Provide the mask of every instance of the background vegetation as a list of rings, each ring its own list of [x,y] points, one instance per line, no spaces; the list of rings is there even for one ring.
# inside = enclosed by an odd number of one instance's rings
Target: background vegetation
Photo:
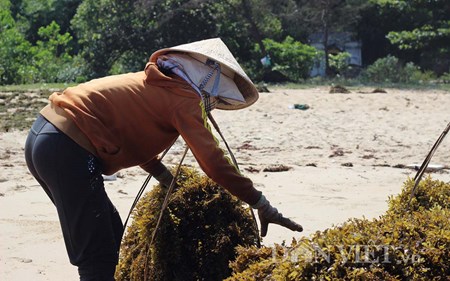
[[[448,83],[450,59],[450,2],[445,0],[290,0],[15,0],[0,0],[0,85],[60,82],[64,83],[79,82],[106,75],[141,70],[151,53],[161,48],[213,37],[221,37],[255,81],[278,81],[302,82],[309,77],[309,72],[318,55],[325,55],[327,77],[355,77],[355,71],[350,71],[345,53],[336,58],[329,54],[329,35],[335,32],[350,32],[355,40],[361,40],[364,68],[370,66],[370,71],[357,72],[364,81],[378,81],[420,83]],[[309,45],[309,36],[315,33],[324,34],[324,50],[322,54]],[[264,66],[260,60],[269,55],[272,64]]]

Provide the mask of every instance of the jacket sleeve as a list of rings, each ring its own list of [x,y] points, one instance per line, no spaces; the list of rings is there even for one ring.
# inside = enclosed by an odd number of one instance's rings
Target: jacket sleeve
[[[215,138],[207,121],[207,117],[201,101],[193,99],[190,99],[176,110],[173,116],[173,121],[174,125],[189,147],[200,166],[207,176],[234,195],[245,202],[251,205],[255,204],[261,196],[261,192],[255,189],[252,182],[249,178],[243,176],[225,155],[223,151],[219,146],[219,142]]]

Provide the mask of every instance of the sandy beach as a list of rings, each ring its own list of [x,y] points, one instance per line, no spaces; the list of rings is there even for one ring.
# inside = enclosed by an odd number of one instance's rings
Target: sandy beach
[[[277,226],[270,225],[268,236],[263,239],[263,245],[286,242],[344,222],[350,218],[375,218],[383,214],[387,208],[387,197],[399,193],[405,180],[415,175],[416,171],[407,165],[420,165],[439,136],[450,121],[450,92],[434,90],[406,90],[386,89],[387,93],[371,93],[372,88],[353,89],[349,94],[330,94],[328,86],[306,89],[292,89],[270,88],[270,93],[261,93],[259,101],[255,105],[240,111],[214,111],[214,116],[237,159],[242,173],[252,179],[255,185],[282,213],[303,225],[304,233],[294,233]],[[0,280],[16,281],[29,280],[39,281],[50,280],[78,280],[77,270],[68,261],[55,208],[28,171],[22,154],[27,131],[13,131],[0,134]],[[105,182],[107,192],[124,220],[135,197],[147,174],[138,168],[129,168],[118,173],[116,180]],[[446,136],[430,163],[450,166],[450,136]],[[182,140],[178,140],[163,162],[168,165],[176,165],[181,157],[184,145]],[[447,167],[431,174],[434,179],[450,182],[450,169]],[[184,162],[196,166],[194,157],[190,153]],[[282,166],[288,171],[275,172],[272,168]],[[302,105],[304,109],[295,109],[294,104]],[[153,179],[149,185],[148,190],[156,183]]]

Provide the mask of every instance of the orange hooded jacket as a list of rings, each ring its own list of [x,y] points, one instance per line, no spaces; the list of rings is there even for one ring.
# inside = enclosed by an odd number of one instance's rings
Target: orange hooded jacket
[[[255,189],[251,180],[241,175],[224,154],[211,132],[201,99],[187,83],[179,78],[164,75],[154,63],[148,63],[145,71],[111,76],[93,80],[51,95],[49,104],[40,112],[44,117],[79,144],[97,156],[102,161],[103,173],[112,174],[121,169],[139,165],[150,174],[157,175],[163,168],[157,155],[167,148],[181,135],[191,150],[203,171],[214,181],[248,204],[255,204],[262,193]]]

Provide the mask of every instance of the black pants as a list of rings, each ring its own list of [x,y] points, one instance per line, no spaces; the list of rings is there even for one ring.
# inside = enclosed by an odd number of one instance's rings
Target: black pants
[[[46,192],[56,207],[58,214],[70,262],[78,267],[80,280],[87,281],[114,280],[115,267],[118,261],[118,253],[123,230],[123,226],[119,214],[109,199],[105,191],[100,162],[96,157],[81,147],[40,115],[32,126],[25,145],[25,158],[30,171]]]

